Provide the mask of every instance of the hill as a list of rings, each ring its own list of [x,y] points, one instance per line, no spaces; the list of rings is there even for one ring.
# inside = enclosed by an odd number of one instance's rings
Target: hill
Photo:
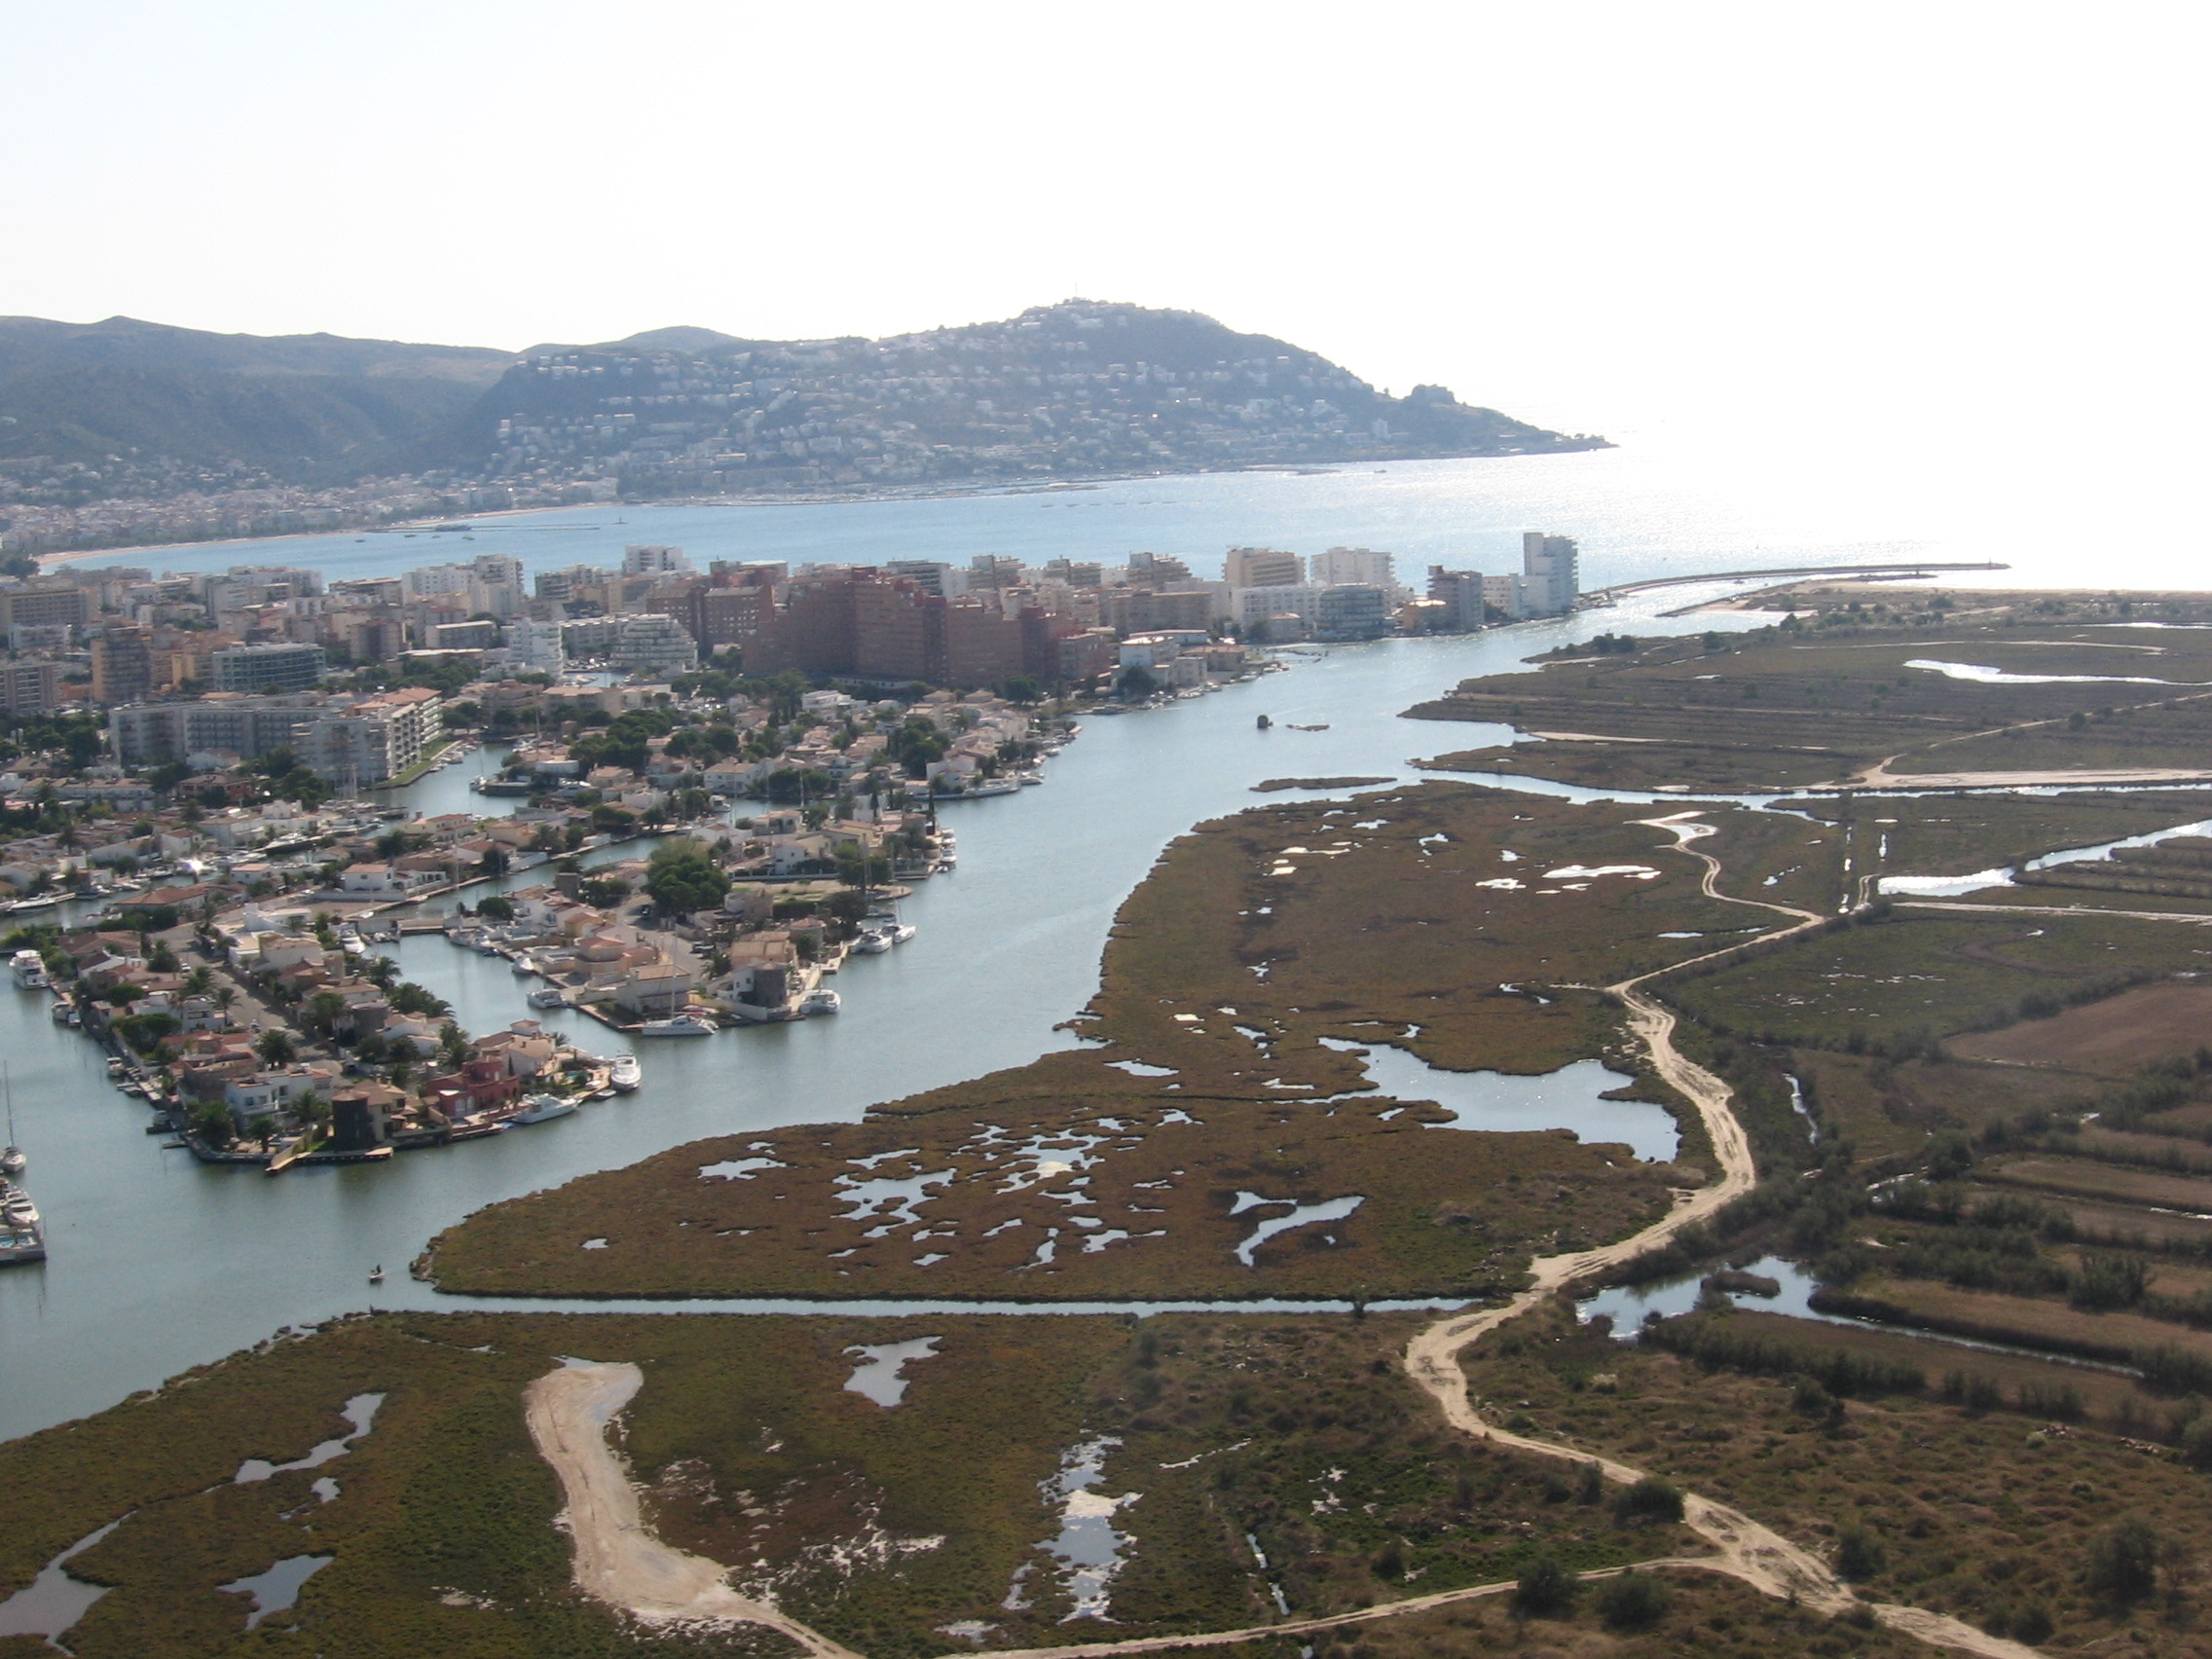
[[[1393,398],[1318,354],[1191,313],[1072,300],[999,321],[880,339],[752,340],[682,325],[590,346],[541,345],[525,353],[337,337],[222,335],[118,317],[88,325],[0,316],[0,529],[11,551],[118,545],[347,525],[478,506],[744,492],[838,492],[1409,458],[1505,455],[1604,447],[1604,439],[1553,433],[1426,386]]]
[[[1393,399],[1324,357],[1270,336],[1241,334],[1198,313],[1072,300],[999,321],[873,340],[749,341],[698,329],[665,329],[600,346],[535,348],[418,457],[490,477],[611,477],[626,496],[773,486],[982,480],[1435,456],[1499,455],[1601,447],[1604,440],[1550,432],[1425,386]]]
[[[341,483],[395,467],[405,450],[466,408],[513,360],[511,352],[351,339],[323,334],[271,338],[216,334],[118,317],[88,325],[0,317],[0,461],[17,473],[65,472],[83,497],[144,494],[194,487],[235,487],[243,477],[294,483]]]

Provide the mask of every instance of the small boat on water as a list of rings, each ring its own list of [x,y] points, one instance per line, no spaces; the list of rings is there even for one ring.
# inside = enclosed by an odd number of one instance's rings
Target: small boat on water
[[[689,1014],[669,1018],[645,1021],[639,1029],[638,1036],[649,1038],[704,1037],[715,1034],[717,1027],[710,1022]]]
[[[20,1178],[27,1166],[27,1158],[16,1142],[16,1129],[13,1111],[12,1078],[7,1077],[5,1067],[0,1065],[0,1082],[4,1082],[6,1096],[6,1119],[9,1144],[0,1151],[0,1177]]]
[[[635,1054],[623,1054],[615,1058],[610,1069],[608,1081],[613,1090],[618,1093],[632,1093],[642,1085],[642,1067]]]
[[[14,953],[10,960],[11,971],[18,986],[26,989],[47,989],[49,982],[42,958],[36,949],[26,948]]]
[[[513,1124],[528,1125],[571,1114],[578,1109],[575,1101],[548,1093],[539,1093],[526,1097],[522,1108],[506,1121]]]
[[[878,929],[865,930],[853,940],[848,949],[857,954],[880,954],[888,952],[893,946],[893,941],[886,931]]]
[[[826,988],[818,988],[806,995],[799,1004],[800,1016],[832,1015],[841,1012],[841,997],[838,992]]]
[[[528,951],[517,954],[510,962],[510,971],[518,977],[526,977],[535,975],[538,971],[536,964]]]
[[[386,1276],[386,1272],[380,1263],[367,1276],[369,1283],[373,1285],[384,1283]]]
[[[549,1010],[565,1006],[567,1001],[565,993],[554,987],[543,987],[529,993],[525,1000],[531,1008],[541,1010]]]

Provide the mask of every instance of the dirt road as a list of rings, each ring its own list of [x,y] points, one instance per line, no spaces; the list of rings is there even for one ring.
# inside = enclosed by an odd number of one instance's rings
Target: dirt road
[[[607,1428],[643,1383],[643,1374],[635,1364],[568,1364],[534,1382],[526,1392],[526,1418],[533,1441],[563,1483],[567,1521],[574,1542],[574,1580],[584,1592],[647,1623],[702,1622],[758,1624],[777,1630],[822,1659],[860,1659],[859,1655],[782,1614],[774,1605],[741,1596],[726,1584],[727,1567],[663,1544],[644,1523],[629,1473],[608,1442]]]

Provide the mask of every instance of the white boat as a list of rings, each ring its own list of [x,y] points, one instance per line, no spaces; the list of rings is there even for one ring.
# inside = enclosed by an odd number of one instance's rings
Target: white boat
[[[819,988],[808,993],[801,1001],[798,1012],[803,1016],[835,1014],[841,1012],[841,997],[836,991],[826,988]]]
[[[532,976],[538,972],[536,964],[527,951],[513,958],[510,964],[511,972],[518,977]]]
[[[652,1038],[699,1037],[714,1035],[718,1027],[694,1015],[685,1014],[670,1018],[646,1021],[640,1028],[637,1034],[642,1037]]]
[[[858,935],[848,947],[852,952],[860,954],[879,954],[887,952],[892,948],[893,942],[887,932],[879,930],[867,930]]]
[[[609,1075],[609,1086],[618,1093],[634,1092],[642,1085],[642,1066],[634,1054],[624,1054],[614,1058]]]
[[[35,949],[25,948],[17,952],[12,956],[10,964],[17,985],[22,989],[45,989],[49,983],[41,956]]]
[[[11,1145],[0,1151],[0,1175],[12,1178],[20,1176],[27,1167],[27,1158],[18,1147]]]
[[[521,1109],[508,1119],[509,1123],[519,1125],[532,1124],[571,1114],[578,1109],[575,1101],[548,1093],[540,1093],[527,1096]]]
[[[557,988],[545,987],[530,992],[526,999],[529,1006],[535,1009],[547,1010],[566,1006],[566,994]]]
[[[909,941],[916,937],[917,931],[914,925],[902,922],[893,923],[887,931],[891,943],[895,945]]]

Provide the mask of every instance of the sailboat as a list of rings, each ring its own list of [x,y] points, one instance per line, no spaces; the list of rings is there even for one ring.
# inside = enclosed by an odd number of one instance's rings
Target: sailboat
[[[27,1167],[27,1158],[16,1143],[16,1133],[13,1114],[12,1082],[5,1066],[0,1066],[0,1087],[5,1088],[9,1143],[0,1153],[0,1176],[11,1178],[19,1177]]]

